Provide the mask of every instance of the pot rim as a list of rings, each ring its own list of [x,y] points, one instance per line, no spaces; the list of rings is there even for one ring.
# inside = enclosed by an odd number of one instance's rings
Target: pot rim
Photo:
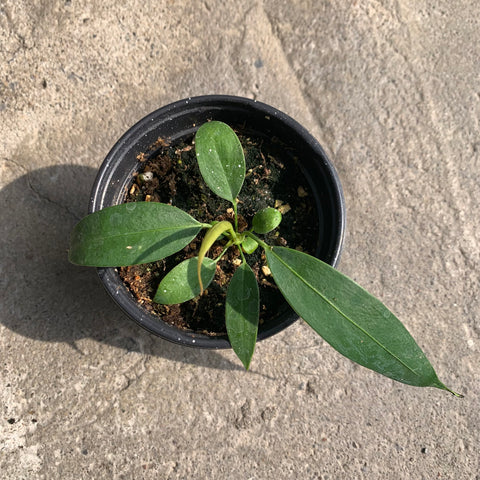
[[[333,202],[336,206],[335,243],[330,253],[328,263],[335,267],[339,261],[344,242],[346,222],[346,210],[342,187],[337,172],[318,141],[300,124],[290,116],[265,103],[242,97],[227,95],[202,95],[204,96],[191,97],[171,103],[156,110],[147,115],[127,130],[115,144],[107,155],[99,170],[93,185],[89,205],[89,214],[107,206],[105,197],[109,186],[119,182],[114,179],[116,165],[126,149],[132,149],[157,128],[159,121],[166,118],[174,122],[176,118],[185,115],[185,109],[225,109],[246,108],[268,119],[272,118],[295,132],[323,161],[322,168],[326,172],[334,198]],[[148,312],[141,307],[120,278],[115,268],[97,268],[98,274],[107,291],[124,312],[138,324],[152,333],[172,342],[194,347],[220,349],[232,347],[225,336],[214,337],[199,333],[181,330],[166,323],[158,317]],[[297,320],[298,316],[293,312],[285,319],[267,330],[259,331],[257,342],[267,338],[286,328]],[[201,125],[192,124],[192,133]],[[138,146],[138,154],[144,148]]]

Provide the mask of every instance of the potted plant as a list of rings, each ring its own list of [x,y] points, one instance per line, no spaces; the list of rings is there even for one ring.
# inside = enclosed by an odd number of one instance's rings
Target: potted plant
[[[258,333],[260,310],[259,269],[253,270],[246,257],[261,250],[262,272],[271,278],[292,309],[332,346],[345,356],[392,379],[415,386],[433,386],[456,394],[441,382],[423,353],[400,321],[378,300],[333,268],[339,256],[343,239],[344,207],[340,184],[334,170],[318,143],[292,119],[266,105],[244,99],[214,96],[189,99],[166,107],[140,122],[119,141],[107,158],[96,181],[91,203],[91,213],[77,224],[72,234],[69,256],[72,263],[100,267],[99,273],[107,288],[120,305],[144,327],[171,340],[205,347],[211,346],[207,336],[196,333],[188,335],[161,322],[140,307],[122,282],[115,268],[161,261],[175,254],[178,264],[160,278],[153,300],[157,304],[174,305],[200,297],[218,273],[219,262],[234,263],[226,288],[224,312],[228,338],[214,338],[216,348],[230,345],[248,370],[257,338],[269,336],[296,319],[290,312]],[[282,222],[282,209],[275,204],[266,206],[253,214],[248,222],[242,217],[239,196],[246,178],[253,168],[247,169],[242,143],[235,132],[227,123],[233,123],[247,133],[261,132],[262,139],[279,138],[283,149],[289,152],[291,163],[301,163],[319,210],[320,217],[311,219],[312,223],[319,220],[322,237],[314,256],[297,249],[272,242],[272,234]],[[181,139],[193,134],[196,163],[208,190],[228,204],[225,215],[206,222],[196,218],[169,202],[145,200],[124,203],[126,188],[131,193],[152,179],[153,173],[149,170],[139,173],[140,167],[132,158],[139,158],[142,163],[146,151],[154,145],[165,147],[165,140],[178,145]],[[216,245],[216,252],[211,259],[207,257],[207,252]],[[177,256],[184,248],[191,251],[185,258]],[[299,185],[298,197],[309,196]],[[190,151],[194,145],[187,145],[183,150]],[[193,249],[188,246],[197,241]]]

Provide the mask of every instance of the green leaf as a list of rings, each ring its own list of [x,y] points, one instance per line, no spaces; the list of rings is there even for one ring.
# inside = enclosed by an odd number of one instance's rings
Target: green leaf
[[[281,212],[272,207],[268,207],[263,209],[256,213],[253,219],[252,224],[254,231],[260,234],[264,234],[268,233],[278,227],[281,222],[282,218]]]
[[[226,326],[229,340],[233,349],[247,370],[254,352],[257,335],[259,316],[259,290],[255,275],[247,263],[242,263],[235,272],[228,287],[226,301]]]
[[[235,204],[235,200],[243,184],[245,176],[245,164],[244,153],[240,142],[236,134],[227,124],[217,121],[213,121],[203,124],[198,130],[195,137],[195,146],[197,159],[202,176],[205,182],[214,193],[221,197]]]
[[[265,250],[268,264],[276,283],[292,308],[320,335],[333,347],[346,357],[397,381],[416,386],[431,386],[451,391],[440,382],[433,368],[417,344],[399,320],[379,301],[354,282],[330,266],[319,260],[304,253],[282,247]]]
[[[118,267],[150,262],[162,259],[182,249],[199,233],[203,225],[182,210],[170,205],[153,202],[134,202],[109,207],[89,215],[84,218],[75,226],[71,237],[69,259],[74,264],[89,266],[106,267]]]
[[[153,302],[170,305],[185,302],[199,295],[201,290],[197,274],[198,257],[193,257],[182,262],[176,266],[164,277],[160,283]],[[205,287],[209,285],[214,277],[216,269],[216,262],[209,258],[205,258],[202,264],[201,271],[202,282]]]
[[[249,237],[244,237],[246,238],[242,241],[241,245],[246,254],[251,254],[257,249],[258,245],[258,244],[253,238]]]

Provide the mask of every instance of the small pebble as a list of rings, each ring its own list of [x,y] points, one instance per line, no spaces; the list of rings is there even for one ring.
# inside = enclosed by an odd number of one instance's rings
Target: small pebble
[[[299,186],[297,190],[297,193],[298,197],[303,198],[308,196],[308,194],[302,186]]]
[[[286,205],[281,205],[278,207],[278,211],[283,215],[289,211],[291,210],[291,206],[288,204],[284,204]]]

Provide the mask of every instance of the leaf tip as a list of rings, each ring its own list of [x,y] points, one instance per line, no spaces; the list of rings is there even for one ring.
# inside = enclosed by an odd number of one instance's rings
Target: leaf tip
[[[450,393],[454,396],[458,398],[464,398],[464,395],[459,393],[452,390],[447,387],[444,386],[444,390],[448,391]]]
[[[441,382],[439,380],[437,384],[437,381],[433,386],[440,389],[447,391],[457,398],[464,398],[464,395],[456,392],[449,388]]]
[[[248,358],[250,359],[243,361],[245,360],[241,360],[243,365],[245,369],[245,371],[248,371],[250,366],[251,360],[251,358]]]

